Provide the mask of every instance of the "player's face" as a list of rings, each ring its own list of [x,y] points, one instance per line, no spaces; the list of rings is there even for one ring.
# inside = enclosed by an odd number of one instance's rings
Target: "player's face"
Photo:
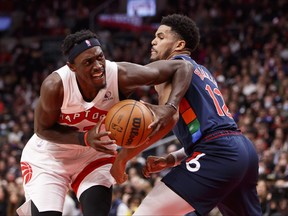
[[[165,25],[161,25],[158,29],[155,34],[155,38],[151,41],[152,46],[151,51],[151,55],[150,60],[152,61],[169,59],[176,48],[178,39],[176,35],[177,34],[172,31],[171,32],[171,27]]]
[[[104,88],[106,84],[105,69],[105,57],[103,52],[100,46],[96,46],[86,50],[75,58],[73,66],[74,70],[72,70],[76,73],[78,84],[83,87],[88,88],[90,87],[95,89],[99,91],[100,89]]]

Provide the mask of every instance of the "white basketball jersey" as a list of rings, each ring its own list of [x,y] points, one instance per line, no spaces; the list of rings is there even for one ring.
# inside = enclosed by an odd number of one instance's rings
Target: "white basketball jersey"
[[[115,103],[119,102],[118,81],[118,71],[117,64],[106,59],[106,87],[100,90],[94,99],[90,102],[84,101],[77,84],[75,73],[68,68],[67,64],[56,71],[60,76],[63,82],[64,94],[63,103],[61,109],[61,114],[58,121],[59,124],[64,125],[75,127],[80,131],[86,131],[90,129],[100,120],[106,115],[108,111]]]

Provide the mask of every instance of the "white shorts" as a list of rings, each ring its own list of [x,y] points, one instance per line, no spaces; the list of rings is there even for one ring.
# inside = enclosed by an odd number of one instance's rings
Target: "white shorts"
[[[73,189],[78,199],[85,190],[96,185],[102,185],[108,187],[115,183],[115,179],[111,176],[110,171],[114,158],[107,154],[99,152],[92,148],[76,145],[61,145],[49,142],[39,138],[35,133],[26,145],[22,153],[21,161],[21,165],[26,202],[16,211],[20,215],[31,215],[30,205],[28,204],[31,199],[40,212],[45,211],[58,211],[62,212],[66,194],[69,189]],[[116,144],[110,147],[116,149]]]

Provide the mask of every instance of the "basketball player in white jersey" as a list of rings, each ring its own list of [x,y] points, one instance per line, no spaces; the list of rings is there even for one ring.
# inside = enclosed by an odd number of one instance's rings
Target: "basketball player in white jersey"
[[[68,57],[67,64],[50,74],[42,83],[39,101],[35,111],[35,132],[24,148],[21,159],[21,164],[26,201],[16,212],[20,215],[41,215],[58,216],[62,215],[63,205],[67,191],[72,188],[80,202],[83,215],[92,215],[103,216],[108,215],[111,203],[112,191],[112,186],[115,181],[110,173],[110,169],[117,153],[115,141],[108,138],[109,131],[104,131],[102,122],[109,109],[117,102],[128,97],[138,87],[144,85],[155,85],[171,80],[171,92],[166,105],[159,105],[158,109],[150,105],[156,116],[155,120],[150,126],[154,128],[154,133],[160,132],[159,138],[171,129],[166,123],[172,122],[172,116],[177,112],[177,107],[189,84],[192,76],[191,72],[192,64],[181,61],[158,61],[145,66],[124,62],[113,62],[106,60],[96,35],[89,30],[82,30],[66,37],[63,43],[63,53]]]

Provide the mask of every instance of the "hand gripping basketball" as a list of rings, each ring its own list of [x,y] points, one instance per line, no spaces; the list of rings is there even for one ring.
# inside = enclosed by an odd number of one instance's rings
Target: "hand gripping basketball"
[[[112,107],[109,111],[106,116],[105,122],[105,126],[106,130],[112,133],[108,136],[112,139],[116,140],[116,145],[126,148],[133,148],[138,146],[142,144],[147,138],[152,131],[152,129],[147,126],[153,122],[153,115],[149,108],[140,102],[132,99],[128,99],[119,102]]]

